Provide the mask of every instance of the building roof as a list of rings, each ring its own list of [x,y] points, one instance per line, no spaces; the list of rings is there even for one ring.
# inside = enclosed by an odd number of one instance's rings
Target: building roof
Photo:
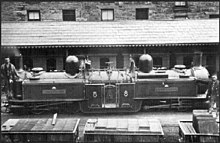
[[[203,43],[219,43],[219,19],[211,19],[207,20],[184,20],[162,21],[131,21],[97,22],[2,22],[1,25],[2,26],[1,31],[1,46],[9,46],[42,45],[46,46],[51,45],[95,45],[124,45],[129,44],[133,45],[140,44],[146,45],[153,44],[170,44]]]

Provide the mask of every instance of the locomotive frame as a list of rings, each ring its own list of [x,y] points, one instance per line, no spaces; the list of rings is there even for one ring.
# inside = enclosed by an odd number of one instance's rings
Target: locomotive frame
[[[176,108],[180,110],[190,107],[195,107],[202,103],[206,103],[207,99],[206,93],[208,82],[209,82],[207,70],[200,64],[201,53],[196,53],[194,60],[195,66],[188,70],[181,68],[175,68],[171,70],[167,70],[161,69],[153,70],[153,62],[150,55],[145,54],[140,57],[140,68],[132,73],[112,68],[110,65],[106,70],[90,69],[87,74],[83,71],[79,72],[79,62],[76,56],[68,57],[67,68],[65,72],[45,72],[40,68],[36,68],[30,72],[23,71],[23,75],[24,79],[16,82],[14,91],[15,91],[14,99],[9,100],[9,106],[10,110],[22,108],[29,110],[33,113],[38,114],[52,109],[64,107],[67,110],[72,113],[79,111],[79,110],[85,113],[134,112],[138,112],[144,105],[144,109],[157,108],[165,107],[166,108]],[[188,75],[187,71],[195,73],[192,75]]]

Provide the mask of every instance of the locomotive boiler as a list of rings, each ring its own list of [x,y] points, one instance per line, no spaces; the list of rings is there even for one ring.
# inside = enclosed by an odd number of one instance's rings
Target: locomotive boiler
[[[138,112],[143,106],[144,109],[165,107],[178,109],[200,105],[207,101],[206,91],[209,78],[209,74],[205,67],[202,67],[202,52],[196,52],[193,61],[193,67],[187,70],[184,65],[176,65],[173,69],[159,68],[157,69],[153,68],[153,60],[151,56],[147,54],[141,55],[139,59],[139,68],[131,72],[127,70],[121,70],[111,67],[111,62],[108,62],[108,69],[91,69],[85,72],[83,68],[80,68],[80,60],[75,56],[69,56],[66,60],[66,72],[46,72],[41,68],[33,68],[31,72],[23,72],[23,79],[16,82],[14,98],[9,101],[9,106],[12,110],[18,108],[23,108],[35,113],[39,113],[56,108],[64,108],[64,110],[75,111],[78,109],[85,113],[128,112]]]

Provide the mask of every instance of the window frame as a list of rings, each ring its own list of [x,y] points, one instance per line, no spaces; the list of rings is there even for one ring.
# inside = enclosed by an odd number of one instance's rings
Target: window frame
[[[107,57],[100,57],[99,60],[99,64],[100,68],[99,66],[100,69],[104,69],[108,68],[108,65],[105,63],[110,61],[110,58],[106,56]],[[103,64],[103,65],[102,66],[102,64]]]
[[[64,9],[62,10],[62,19],[63,21],[76,21],[76,10],[75,9]],[[64,14],[64,12],[67,12],[67,11],[73,11],[74,12],[74,20],[66,20],[66,18],[64,18],[64,16],[73,16],[73,14],[71,15],[71,14]],[[70,18],[70,19],[72,19]],[[67,18],[68,19],[68,18]]]
[[[154,67],[158,68],[163,67],[163,58],[160,56],[157,56],[153,57],[153,59],[154,63],[153,61],[153,67]],[[157,63],[155,62],[159,62],[159,64]]]
[[[135,19],[138,20],[148,20],[149,18],[149,8],[136,8],[135,11]],[[147,15],[146,13],[147,17],[148,18],[138,18],[138,10],[139,12],[140,15],[140,12],[139,10],[147,10]],[[142,11],[141,11],[142,14],[144,12]]]
[[[114,21],[114,9],[101,9],[101,21]],[[103,11],[112,11],[112,14],[113,16],[111,20],[107,19],[108,20],[103,20]]]
[[[40,10],[27,10],[27,15],[28,21],[41,21],[41,17]],[[30,13],[34,12],[33,13],[37,12],[39,15],[39,19],[30,19]]]
[[[187,66],[185,67],[187,68],[191,68],[192,67],[193,57],[192,55],[185,55],[187,56],[183,56],[183,65]]]
[[[175,7],[187,7],[188,6],[187,1],[175,1],[175,4],[174,2]],[[181,4],[184,3],[184,5]],[[181,3],[179,4],[176,3]]]
[[[209,19],[215,19],[219,18],[219,14],[209,14]]]
[[[48,71],[48,72],[56,70],[57,63],[57,59],[54,57],[50,57],[46,59],[46,71]]]
[[[176,19],[183,18],[188,19],[188,5],[187,1],[176,1],[175,0],[173,9],[174,15],[174,19]],[[184,5],[180,4],[184,2],[185,4]],[[177,6],[177,3],[181,3],[179,4]]]

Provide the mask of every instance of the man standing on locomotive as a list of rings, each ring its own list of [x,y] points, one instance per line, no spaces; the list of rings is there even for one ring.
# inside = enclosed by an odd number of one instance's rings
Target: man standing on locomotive
[[[134,59],[133,60],[132,56],[131,54],[129,59],[130,61],[129,74],[130,72],[133,78],[135,75],[135,69],[136,67]]]
[[[89,70],[91,67],[91,60],[89,60],[88,54],[85,59],[85,69],[86,75],[89,75]]]
[[[219,80],[217,79],[217,75],[215,74],[213,75],[212,76],[212,81],[210,85],[209,84],[208,92],[208,96],[210,100],[210,104],[209,113],[211,113],[215,110],[213,109],[216,109],[216,116],[218,116],[219,112],[218,114],[219,110]]]
[[[11,63],[10,62],[10,58],[8,57],[5,58],[5,63],[1,65],[1,77],[3,80],[3,85],[6,93],[7,99],[11,99],[13,96],[13,84],[17,77],[18,79],[19,77],[16,70],[14,65]]]

